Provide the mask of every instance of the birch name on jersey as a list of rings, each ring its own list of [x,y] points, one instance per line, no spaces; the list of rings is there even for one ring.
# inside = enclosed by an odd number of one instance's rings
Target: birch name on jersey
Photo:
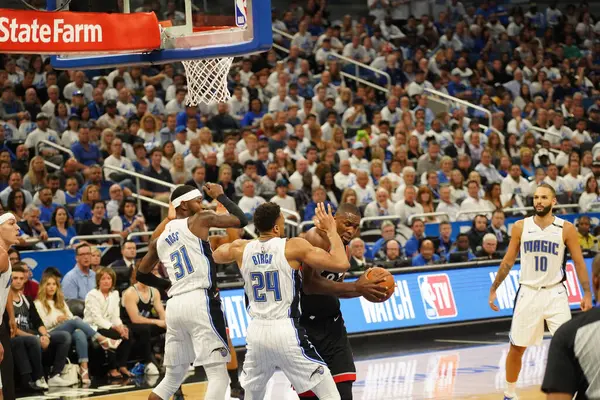
[[[554,255],[558,255],[559,243],[551,241],[546,240],[542,240],[536,239],[538,240],[530,240],[523,243],[525,253],[546,253]]]
[[[258,253],[251,256],[253,262],[255,266],[262,265],[269,265],[271,264],[273,259],[273,255],[271,254],[262,253]]]

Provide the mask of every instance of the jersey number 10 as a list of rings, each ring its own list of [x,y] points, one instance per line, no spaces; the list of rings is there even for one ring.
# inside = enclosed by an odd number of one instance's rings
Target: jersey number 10
[[[252,282],[253,294],[255,302],[267,302],[266,296],[268,291],[273,292],[275,302],[282,300],[279,281],[279,271],[266,271],[265,273],[259,272],[252,272],[250,276]]]
[[[170,254],[170,259],[173,265],[175,272],[175,279],[178,280],[182,279],[186,274],[190,274],[194,272],[194,269],[188,255],[186,247],[182,246],[181,248],[175,251]]]
[[[548,262],[546,256],[535,256],[535,271],[539,271],[546,272],[547,270],[547,266]]]

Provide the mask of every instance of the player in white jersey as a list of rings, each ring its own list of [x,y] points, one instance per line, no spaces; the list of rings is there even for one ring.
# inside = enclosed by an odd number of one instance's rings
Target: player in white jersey
[[[504,394],[504,400],[518,399],[515,390],[521,366],[523,354],[528,346],[541,344],[544,332],[544,320],[552,334],[564,323],[571,319],[571,313],[565,286],[565,250],[568,249],[584,292],[584,296],[581,302],[582,311],[586,311],[591,308],[591,294],[589,280],[576,229],[571,223],[553,215],[552,209],[556,202],[556,194],[551,185],[541,184],[534,193],[534,203],[535,215],[516,222],[512,229],[510,242],[506,254],[501,263],[489,296],[489,305],[495,311],[500,310],[495,303],[496,291],[511,270],[519,253],[521,266],[519,290],[516,294],[510,336],[510,348],[506,361],[506,374],[507,388]]]
[[[10,400],[15,399],[13,368],[13,362],[10,344],[10,339],[16,332],[16,324],[13,307],[13,303],[10,294],[10,286],[12,270],[8,255],[8,251],[11,246],[18,243],[19,230],[16,219],[12,213],[5,213],[0,216],[0,325],[0,367],[5,384],[0,378],[0,399]],[[2,323],[2,315],[4,314],[5,306],[8,313],[9,327]]]
[[[213,253],[216,263],[237,263],[244,278],[248,312],[251,318],[247,332],[247,351],[240,380],[245,390],[245,400],[262,400],[265,395],[267,383],[277,368],[281,369],[299,394],[311,390],[322,400],[339,400],[340,396],[329,369],[310,342],[299,322],[300,315],[301,263],[320,266],[334,272],[344,272],[350,267],[342,240],[337,231],[336,224],[330,210],[326,212],[323,203],[318,204],[315,222],[318,228],[326,231],[331,245],[330,252],[313,246],[303,238],[285,239],[283,214],[277,204],[268,202],[259,206],[254,213],[254,223],[261,236],[255,240],[238,240],[221,246]]]
[[[167,368],[165,377],[149,396],[148,400],[168,400],[175,393],[185,378],[190,362],[195,366],[203,365],[208,379],[208,385],[204,400],[223,400],[229,383],[226,365],[230,358],[226,335],[226,326],[219,295],[216,289],[216,269],[208,236],[210,227],[226,228],[246,226],[247,220],[241,209],[225,196],[220,185],[208,183],[204,188],[208,196],[217,200],[228,210],[231,215],[217,215],[214,211],[204,210],[202,204],[202,193],[194,187],[185,185],[177,187],[171,195],[171,203],[175,210],[176,218],[171,215],[157,227],[147,253],[137,270],[137,280],[150,286],[167,288],[169,297],[166,309],[166,332],[164,363]],[[169,277],[168,281],[155,277],[151,272],[159,259],[165,267]]]

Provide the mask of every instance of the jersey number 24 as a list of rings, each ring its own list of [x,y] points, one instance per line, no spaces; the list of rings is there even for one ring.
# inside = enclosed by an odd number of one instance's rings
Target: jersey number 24
[[[178,280],[182,279],[186,274],[190,274],[194,272],[194,269],[188,255],[186,247],[183,246],[170,254],[170,259],[174,268],[175,272],[175,279]]]
[[[255,302],[266,302],[267,292],[271,291],[273,293],[275,301],[281,301],[282,299],[279,282],[279,271],[267,271],[265,272],[252,272],[250,276],[252,282],[253,294]]]

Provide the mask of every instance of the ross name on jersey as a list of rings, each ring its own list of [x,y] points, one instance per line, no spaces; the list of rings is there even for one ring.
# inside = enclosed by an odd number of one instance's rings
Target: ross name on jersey
[[[272,254],[260,253],[259,253],[252,256],[252,259],[255,265],[260,265],[271,264],[272,262],[273,256]]]
[[[179,239],[179,232],[176,232],[169,234],[165,239],[169,246],[171,246],[176,243]]]
[[[559,243],[551,241],[537,239],[539,240],[530,240],[524,242],[524,252],[527,253],[533,252],[538,253],[547,253],[555,255],[558,255],[558,251]]]

